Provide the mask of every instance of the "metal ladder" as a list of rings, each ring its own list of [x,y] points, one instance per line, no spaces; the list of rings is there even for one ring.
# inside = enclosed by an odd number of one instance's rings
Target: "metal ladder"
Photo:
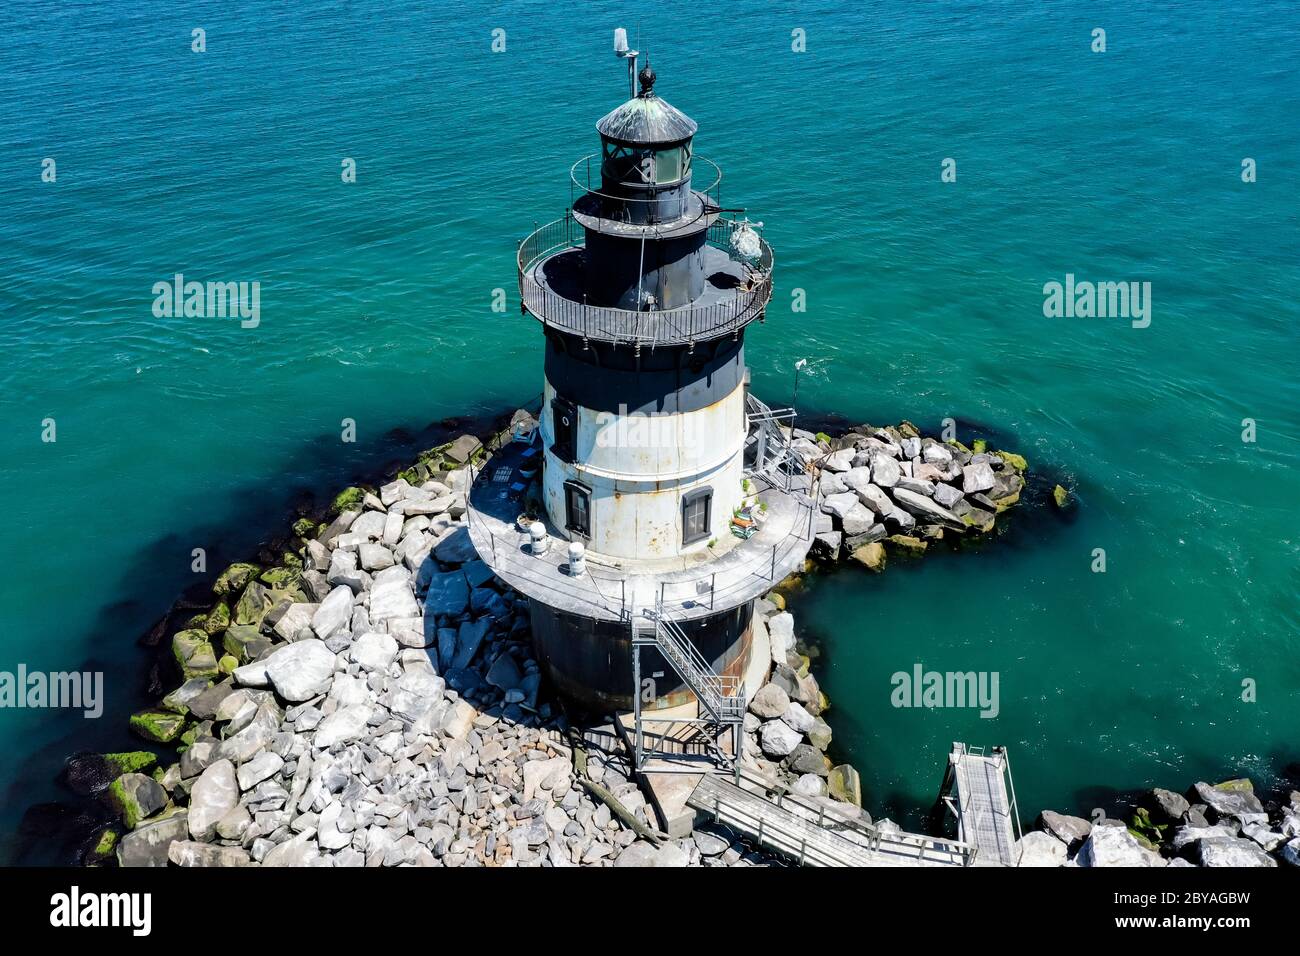
[[[667,723],[703,728],[712,744],[708,749],[708,760],[737,772],[742,753],[745,698],[743,681],[739,678],[716,673],[677,622],[665,614],[662,603],[656,609],[631,618],[633,665],[636,770],[644,770],[647,760],[656,757],[670,757],[684,761],[689,755],[646,746],[644,728],[645,723]],[[643,698],[641,674],[641,648],[653,646],[694,694],[699,704],[701,715],[695,719],[675,718],[648,718],[643,715]],[[717,738],[729,731],[732,736],[733,750],[729,757],[716,742]]]

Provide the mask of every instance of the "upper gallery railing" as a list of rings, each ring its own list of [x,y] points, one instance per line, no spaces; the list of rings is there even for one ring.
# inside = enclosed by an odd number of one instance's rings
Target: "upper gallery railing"
[[[593,153],[575,162],[570,170],[570,208],[574,206],[579,194],[597,196],[604,200],[620,204],[638,202],[658,202],[658,195],[652,195],[640,200],[629,194],[605,192],[604,162],[600,153]],[[706,200],[701,205],[701,210],[721,208],[721,193],[722,171],[716,164],[703,157],[695,156],[691,161],[691,172],[693,179],[692,192]],[[694,182],[705,181],[704,186],[695,186]],[[643,185],[638,182],[626,185]],[[697,174],[701,179],[694,179]]]
[[[569,212],[565,217],[542,226],[520,242],[517,259],[519,288],[523,308],[546,325],[591,339],[616,343],[661,344],[706,340],[732,334],[763,314],[772,292],[773,253],[769,245],[758,237],[759,254],[754,260],[743,258],[732,248],[732,235],[743,226],[754,229],[754,225],[720,218],[708,228],[707,243],[726,252],[736,261],[745,263],[748,278],[728,301],[698,306],[689,305],[663,311],[639,311],[592,305],[557,294],[536,278],[535,271],[539,264],[560,251],[584,247],[582,231]]]

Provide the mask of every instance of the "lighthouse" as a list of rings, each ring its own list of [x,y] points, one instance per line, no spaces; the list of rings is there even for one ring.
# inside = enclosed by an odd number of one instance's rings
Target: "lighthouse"
[[[519,243],[517,263],[521,311],[541,329],[542,395],[537,427],[496,449],[472,482],[468,503],[470,535],[480,556],[498,577],[529,599],[533,646],[547,676],[567,699],[590,712],[636,714],[638,763],[642,757],[641,721],[667,712],[710,729],[723,743],[712,754],[738,759],[744,708],[770,663],[769,650],[755,647],[754,601],[803,564],[818,526],[810,469],[791,444],[794,410],[772,408],[750,392],[745,356],[746,331],[763,317],[771,295],[774,260],[759,223],[721,203],[719,167],[696,153],[697,123],[663,99],[652,66],[635,71],[635,53],[622,49],[636,83],[631,97],[596,122],[600,150],[570,167],[571,206],[563,218],[538,228]]]

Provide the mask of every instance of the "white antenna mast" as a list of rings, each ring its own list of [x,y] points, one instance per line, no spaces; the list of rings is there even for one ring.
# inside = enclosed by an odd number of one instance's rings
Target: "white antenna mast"
[[[630,49],[628,45],[627,33],[626,28],[615,28],[614,35],[614,51],[616,56],[628,60],[630,98],[634,98],[636,94],[636,67],[639,51]]]

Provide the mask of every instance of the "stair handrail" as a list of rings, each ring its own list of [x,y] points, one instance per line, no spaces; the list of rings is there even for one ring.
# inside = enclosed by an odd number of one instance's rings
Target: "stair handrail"
[[[742,685],[734,676],[717,674],[677,623],[664,613],[661,601],[654,612],[642,612],[646,616],[652,616],[656,626],[656,638],[660,648],[675,666],[713,717],[730,723],[743,718],[743,694],[736,693]]]

